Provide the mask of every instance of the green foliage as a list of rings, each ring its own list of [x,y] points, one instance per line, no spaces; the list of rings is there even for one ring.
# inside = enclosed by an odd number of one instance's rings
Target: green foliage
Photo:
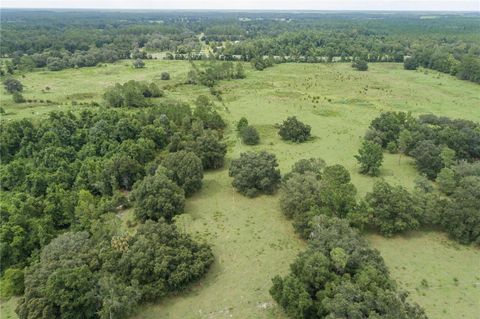
[[[458,187],[453,192],[450,203],[445,209],[441,219],[441,224],[451,237],[462,243],[467,244],[473,243],[477,245],[480,243],[480,201],[477,199],[480,198],[480,176],[466,176],[460,180]]]
[[[243,78],[245,77],[245,73],[242,66],[238,66],[239,62],[235,65],[232,61],[220,62],[210,61],[201,68],[192,62],[192,70],[188,74],[186,84],[195,84],[199,83],[206,86],[211,88],[215,86],[220,80],[227,80]]]
[[[382,234],[389,236],[394,234],[416,229],[420,226],[420,218],[422,213],[422,209],[418,202],[407,190],[400,186],[392,186],[384,181],[379,181],[374,184],[372,192],[367,194],[365,199],[369,207],[370,222],[372,226],[376,227]]]
[[[1,201],[2,219],[0,228],[2,271],[9,267],[22,268],[36,261],[39,251],[60,233],[70,228],[100,233],[99,226],[114,212],[129,205],[124,196],[119,196],[119,191],[131,190],[134,184],[152,171],[159,163],[151,163],[174,134],[179,137],[179,145],[183,145],[188,153],[180,162],[188,161],[192,166],[170,166],[172,177],[188,192],[198,189],[201,182],[203,159],[206,165],[223,165],[226,148],[216,133],[209,131],[192,141],[191,127],[180,125],[184,122],[191,122],[191,107],[182,103],[164,101],[158,106],[145,109],[140,112],[110,110],[106,111],[82,111],[78,114],[58,112],[48,114],[45,119],[26,120],[2,122],[0,138],[2,165],[0,169]],[[170,218],[181,210],[166,209],[160,212],[148,212],[153,219],[165,213],[165,218]],[[168,180],[168,184],[183,192],[173,181]],[[145,219],[150,215],[140,214]],[[173,201],[178,197],[172,196]]]
[[[475,161],[480,155],[480,149],[476,146],[480,137],[479,124],[465,120],[454,120],[444,117],[440,117],[430,114],[421,116],[417,119],[412,118],[410,114],[404,113],[385,112],[373,120],[365,138],[370,141],[380,144],[388,149],[393,149],[394,143],[398,145],[398,149],[401,153],[413,156],[416,161],[417,168],[430,179],[434,179],[440,170],[444,167],[449,167],[459,160]]]
[[[187,235],[179,233],[174,226],[161,222],[148,221],[139,227],[135,235],[112,235],[101,238],[93,238],[86,232],[68,232],[56,238],[42,250],[40,260],[27,269],[25,279],[25,294],[20,300],[17,310],[20,319],[35,318],[126,318],[135,310],[136,305],[179,291],[204,274],[213,261],[213,256],[210,248],[204,244],[198,244]]]
[[[397,145],[394,141],[388,143],[386,149],[387,149],[389,153],[393,154],[397,153],[398,149]]]
[[[114,107],[142,107],[149,106],[149,101],[146,99],[152,97],[154,98],[163,96],[163,91],[153,82],[149,84],[142,82],[131,80],[122,85],[118,83],[114,86],[107,89],[104,94],[104,98],[107,106]]]
[[[259,135],[256,129],[252,126],[247,126],[242,129],[242,130],[240,134],[241,136],[242,142],[247,145],[256,145],[259,143],[260,139]]]
[[[12,96],[14,103],[22,103],[26,102],[26,101],[22,94],[17,91],[16,91],[14,92],[13,92]]]
[[[417,144],[417,146],[412,150],[411,154],[416,160],[416,165],[419,171],[421,172],[431,179],[434,179],[443,166],[441,155],[441,147],[435,145],[433,141],[429,140],[424,140]]]
[[[418,63],[415,58],[416,57],[406,57],[404,61],[404,69],[407,70],[416,70],[418,67]]]
[[[201,159],[194,153],[181,150],[183,151],[168,154],[162,162],[162,166],[168,169],[167,175],[181,187],[184,191],[186,196],[191,195],[200,189],[202,185],[203,173],[203,167]]]
[[[444,168],[437,174],[436,181],[440,190],[444,193],[448,195],[449,195],[453,192],[457,185],[456,186],[457,183],[455,177],[455,173],[452,169],[448,168]]]
[[[23,90],[23,84],[18,80],[11,77],[7,77],[3,82],[5,88],[8,93],[22,92]]]
[[[148,218],[156,221],[162,218],[170,222],[174,216],[183,212],[185,201],[185,192],[177,184],[167,177],[163,171],[158,169],[156,174],[152,176],[147,176],[142,180],[136,183],[131,194],[134,204],[136,218],[142,221],[146,221]]]
[[[308,160],[301,160],[295,163],[292,168],[292,172],[288,173],[283,180],[280,201],[280,205],[284,214],[288,217],[293,218],[294,226],[297,232],[303,237],[307,239],[310,235],[312,230],[312,225],[311,220],[318,215],[336,216],[342,218],[348,218],[352,217],[357,209],[356,197],[356,189],[350,181],[350,174],[343,166],[339,165],[325,166],[325,162],[321,159],[312,158]]]
[[[395,284],[389,277],[387,269],[379,253],[369,247],[365,240],[353,229],[349,227],[348,223],[337,218],[331,218],[324,216],[319,216],[314,219],[314,224],[308,249],[299,255],[291,266],[291,272],[283,278],[276,276],[273,280],[273,285],[270,290],[272,297],[285,311],[292,318],[326,318],[353,317],[364,318],[368,317],[417,318],[427,318],[420,306],[408,304],[405,293],[397,291]]]
[[[271,194],[275,191],[280,180],[280,171],[277,169],[278,165],[275,155],[263,151],[258,153],[254,152],[241,153],[240,158],[232,160],[228,175],[233,178],[232,186],[245,196],[254,197],[261,193]]]
[[[217,169],[222,167],[224,163],[224,159],[226,152],[226,144],[221,141],[217,132],[212,130],[206,130],[204,135],[200,136],[196,140],[194,152],[201,158],[204,169]]]
[[[362,59],[355,59],[352,63],[352,67],[358,70],[359,71],[367,71],[368,69],[368,65],[367,61],[366,61]]]
[[[170,80],[170,76],[169,72],[163,71],[165,72],[162,72],[160,77],[162,81],[163,80]]]
[[[8,298],[14,296],[18,296],[23,294],[25,288],[24,283],[24,269],[9,268],[5,270],[0,283],[1,298]]]
[[[238,122],[236,127],[238,132],[241,133],[243,129],[249,125],[248,122],[248,120],[244,117],[242,117]]]
[[[195,103],[196,107],[193,114],[194,117],[202,121],[205,129],[222,129],[226,127],[226,123],[225,123],[220,115],[214,108],[211,101],[205,95],[201,95],[197,97],[197,98]]]
[[[139,68],[144,68],[145,66],[145,62],[141,59],[136,58],[138,59],[134,60],[132,64],[134,68],[138,69]]]
[[[359,171],[363,174],[372,176],[376,176],[379,174],[379,170],[382,164],[383,160],[383,152],[381,146],[378,144],[367,140],[362,143],[362,147],[359,150],[359,154],[354,156],[361,166]]]
[[[256,70],[261,71],[269,67],[272,67],[274,62],[273,59],[269,58],[266,59],[262,57],[255,57],[257,58],[252,58],[250,62],[251,62],[252,65]]]
[[[286,216],[291,218],[298,215],[305,214],[313,208],[320,206],[322,202],[320,194],[320,183],[315,175],[311,172],[307,172],[302,174],[294,172],[290,174],[289,178],[282,183],[280,202],[281,209]]]
[[[289,117],[279,126],[279,130],[278,134],[280,135],[282,139],[287,140],[293,141],[298,143],[302,143],[310,138],[310,134],[311,128],[310,126],[305,124],[300,121],[295,117]]]

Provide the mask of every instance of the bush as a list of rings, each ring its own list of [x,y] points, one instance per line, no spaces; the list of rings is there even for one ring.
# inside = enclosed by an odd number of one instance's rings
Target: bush
[[[248,126],[248,120],[244,117],[243,117],[238,121],[237,126],[237,130],[240,134],[244,128]]]
[[[22,103],[26,102],[26,101],[22,94],[18,92],[14,92],[12,96],[14,102],[17,103]]]
[[[170,74],[167,72],[162,72],[161,75],[161,80],[170,80]]]
[[[22,92],[23,90],[23,86],[21,82],[18,80],[10,77],[6,79],[5,79],[3,83],[4,83],[4,86],[7,92],[11,93],[18,92]]]
[[[242,153],[239,158],[232,161],[229,171],[229,176],[234,178],[232,185],[241,193],[249,197],[253,197],[261,193],[271,194],[275,191],[280,180],[280,171],[275,167],[278,167],[277,161],[275,155],[263,151],[258,153],[252,152]]]
[[[310,136],[311,127],[299,121],[298,121],[296,117],[289,117],[280,125],[279,134],[284,140],[290,140],[299,143],[306,141]]]
[[[365,60],[361,59],[357,59],[353,61],[352,66],[354,68],[358,70],[359,71],[367,71],[368,69],[368,64]]]
[[[135,201],[134,205],[136,218],[142,221],[149,219],[155,220],[156,221],[162,218],[170,222],[174,216],[183,212],[185,201],[185,192],[177,184],[167,177],[164,170],[158,169],[156,174],[153,176],[147,176],[142,180],[136,183],[131,194],[133,200]]]
[[[241,138],[243,143],[247,145],[254,145],[258,144],[260,139],[259,135],[257,131],[254,127],[250,126],[246,126],[248,127],[243,128],[241,132]]]
[[[397,143],[392,141],[388,143],[386,148],[389,153],[394,154],[398,152],[398,150]]]
[[[145,66],[145,65],[144,61],[140,59],[136,59],[132,64],[134,68],[144,68]]]

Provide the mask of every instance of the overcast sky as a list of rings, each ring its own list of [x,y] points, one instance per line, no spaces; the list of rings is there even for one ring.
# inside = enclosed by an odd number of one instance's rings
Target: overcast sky
[[[238,0],[234,1],[222,0],[0,0],[0,6],[4,8],[94,8],[129,9],[240,9],[296,10],[397,10],[440,11],[480,11],[480,0],[402,0],[398,1],[390,0]]]

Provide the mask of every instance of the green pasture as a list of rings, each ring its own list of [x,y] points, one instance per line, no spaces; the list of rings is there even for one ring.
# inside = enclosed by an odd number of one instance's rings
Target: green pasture
[[[432,71],[405,71],[401,64],[385,63],[370,64],[367,72],[354,71],[348,64],[281,64],[260,72],[247,67],[247,78],[242,80],[222,81],[218,86],[222,91],[223,102],[216,101],[217,107],[229,124],[224,136],[228,144],[227,163],[246,150],[266,150],[276,154],[282,173],[286,173],[294,162],[302,158],[321,157],[329,164],[341,164],[349,169],[360,197],[369,191],[375,179],[358,174],[358,166],[354,158],[370,121],[382,111],[410,111],[415,115],[427,113],[480,121],[480,91],[478,85]],[[270,281],[275,274],[285,274],[296,255],[306,244],[295,235],[290,221],[283,217],[278,205],[278,195],[248,199],[233,190],[227,168],[206,173],[202,190],[187,201],[186,213],[176,219],[179,227],[212,245],[216,260],[206,277],[185,292],[143,307],[134,318],[138,319],[169,318],[285,318],[269,295]],[[424,307],[431,318],[474,318],[479,314],[480,286],[480,251],[476,248],[460,246],[449,240],[442,234],[426,232],[388,239],[375,235],[368,235],[369,240],[383,255],[392,274],[402,288],[411,292],[411,299]],[[2,92],[0,101],[6,112],[4,119],[37,116],[54,109],[71,109],[83,107],[70,105],[72,100],[79,102],[101,101],[103,89],[117,82],[122,83],[131,79],[157,82],[162,87],[183,82],[190,67],[187,61],[147,61],[145,69],[133,69],[129,63],[124,61],[104,67],[64,70],[59,72],[33,72],[20,79],[26,88],[24,94],[27,99],[38,98],[54,100],[55,105],[16,105],[11,102],[11,96]],[[386,154],[380,177],[390,182],[412,188],[418,174],[411,159],[394,154]],[[312,127],[312,140],[302,144],[286,143],[279,138],[275,125],[289,116],[295,116]],[[234,131],[235,123],[243,116],[260,131],[261,143],[255,147],[243,145]],[[167,96],[191,102],[200,94],[210,94],[207,88],[199,86],[180,85],[166,90]],[[158,77],[163,70],[171,73],[172,81],[161,81]],[[49,93],[42,93],[46,86],[50,87]],[[131,211],[123,215],[131,219]],[[420,284],[424,278],[429,286]]]

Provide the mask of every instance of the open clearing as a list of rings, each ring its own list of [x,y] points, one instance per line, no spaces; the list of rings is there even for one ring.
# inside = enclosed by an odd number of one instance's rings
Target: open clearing
[[[221,82],[224,104],[216,103],[230,127],[225,133],[228,146],[227,161],[248,150],[266,150],[276,154],[282,173],[286,173],[294,162],[301,158],[322,157],[329,164],[340,163],[349,169],[360,197],[369,191],[375,179],[358,174],[358,167],[354,158],[370,121],[383,110],[410,111],[415,115],[427,113],[480,121],[480,91],[478,85],[432,71],[404,71],[401,64],[370,64],[369,72],[359,72],[352,69],[349,64],[281,64],[258,73],[247,68],[247,79]],[[305,244],[294,234],[291,222],[283,217],[278,206],[278,195],[248,199],[233,191],[227,168],[205,174],[203,189],[187,201],[186,213],[178,218],[179,227],[212,244],[216,260],[206,277],[188,291],[178,296],[168,298],[155,305],[147,305],[136,315],[136,319],[171,318],[280,318],[284,317],[269,295],[270,280],[274,275],[287,273],[289,264]],[[480,281],[480,251],[474,248],[459,246],[438,233],[422,233],[412,236],[389,239],[373,235],[369,237],[374,247],[380,250],[400,286],[412,293],[411,298],[423,306],[431,318],[476,318],[479,312],[480,286],[473,283]],[[186,61],[147,61],[146,69],[133,69],[126,61],[98,68],[29,73],[22,81],[26,87],[25,95],[27,99],[49,99],[62,105],[19,107],[10,102],[11,97],[2,94],[0,101],[9,114],[6,118],[41,115],[53,109],[78,108],[70,105],[72,100],[80,102],[100,101],[104,88],[117,82],[122,83],[131,79],[153,81],[163,85],[182,82],[191,66]],[[387,154],[380,175],[388,181],[411,188],[418,173],[408,158]],[[273,126],[293,114],[312,127],[313,140],[299,145],[281,141]],[[242,145],[233,129],[234,125],[243,115],[260,131],[261,143],[255,147]],[[208,94],[206,87],[181,85],[165,93],[169,96],[191,102],[200,94]],[[172,80],[167,82],[158,80],[159,73],[165,70],[172,74]],[[427,280],[429,288],[421,288],[422,278]],[[46,86],[51,88],[51,93],[41,93]]]
[[[444,234],[433,232],[415,232],[409,235],[387,239],[378,235],[369,235],[368,238],[373,246],[379,250],[387,263],[394,278],[402,288],[410,293],[411,299],[422,305],[426,310],[430,318],[465,318],[472,319],[477,318],[480,311],[479,297],[480,285],[480,259],[478,249],[460,245],[448,239]]]

